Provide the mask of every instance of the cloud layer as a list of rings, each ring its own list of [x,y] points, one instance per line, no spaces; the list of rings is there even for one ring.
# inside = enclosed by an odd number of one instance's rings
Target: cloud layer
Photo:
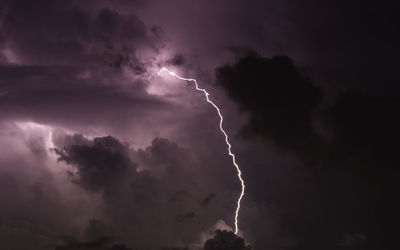
[[[336,1],[332,3],[310,0],[297,3],[290,1],[255,1],[223,0],[219,1],[149,0],[49,1],[4,0],[0,4],[0,162],[0,243],[4,249],[250,249],[249,244],[256,249],[398,249],[397,232],[399,206],[395,198],[399,190],[397,144],[399,139],[397,112],[399,108],[398,37],[398,14],[390,3]],[[247,185],[239,219],[239,236],[232,235],[234,212],[240,186],[218,126],[218,116],[191,84],[157,73],[164,65],[183,76],[196,78],[221,108],[224,118],[224,127],[228,133]]]

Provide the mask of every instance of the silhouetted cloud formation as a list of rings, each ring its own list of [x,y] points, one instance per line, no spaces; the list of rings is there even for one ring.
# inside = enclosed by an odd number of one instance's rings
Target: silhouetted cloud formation
[[[316,109],[318,104],[322,97],[322,90],[314,86],[301,70],[297,68],[289,57],[285,56],[278,56],[270,58],[263,57],[255,52],[250,52],[249,54],[237,60],[234,64],[221,67],[216,70],[217,83],[224,88],[232,99],[238,103],[243,111],[248,112],[250,116],[249,121],[243,129],[243,133],[252,136],[262,135],[271,139],[279,146],[302,152],[317,150],[320,145],[321,140],[313,129],[313,114]]]
[[[111,188],[114,184],[119,182],[128,172],[130,167],[134,172],[136,165],[129,159],[129,149],[113,137],[109,136],[110,137],[94,138],[92,145],[72,145],[65,147],[61,150],[54,149],[59,156],[58,160],[77,166],[77,173],[79,176],[79,180],[78,184],[87,189],[93,191],[97,191],[101,189],[106,189]]]
[[[222,230],[216,230],[214,238],[207,240],[204,246],[204,250],[251,250],[252,248],[251,246],[247,245],[246,244],[244,240],[236,235],[232,232],[229,232],[225,230],[221,231]]]
[[[189,178],[183,178],[190,175],[188,171],[195,173],[202,170],[195,168],[191,169],[188,165],[198,165],[189,152],[175,143],[163,138],[155,138],[150,146],[144,149],[135,150],[127,143],[123,143],[112,136],[98,137],[91,140],[77,134],[71,135],[59,135],[54,138],[57,147],[52,150],[57,156],[59,164],[66,163],[69,180],[74,184],[93,194],[101,194],[103,210],[103,216],[90,218],[84,233],[85,242],[97,242],[98,237],[119,237],[132,246],[144,248],[150,244],[154,248],[164,245],[173,245],[172,236],[176,234],[188,244],[196,240],[196,231],[200,228],[204,228],[216,221],[209,213],[204,220],[204,211],[214,209],[210,206],[216,206],[221,202],[214,194],[206,196],[207,186],[199,190],[191,184],[205,178],[198,174],[194,174]],[[151,239],[156,236],[157,240],[139,239],[147,234]],[[153,226],[161,221],[163,222],[162,226]],[[73,242],[72,247],[80,246]],[[206,197],[206,201],[202,198]]]
[[[231,98],[240,105],[241,110],[249,114],[249,120],[242,129],[244,134],[252,137],[261,136],[272,141],[281,147],[295,152],[300,156],[308,160],[319,161],[336,164],[347,159],[353,155],[371,166],[381,164],[385,167],[394,167],[398,161],[394,149],[395,142],[400,138],[398,130],[398,121],[394,112],[400,108],[400,99],[396,97],[378,97],[366,96],[359,92],[345,92],[338,94],[332,104],[326,104],[322,102],[322,89],[315,86],[299,68],[294,65],[290,58],[283,56],[269,58],[263,57],[255,52],[249,52],[248,54],[238,59],[234,64],[221,67],[216,70],[217,83],[224,88]],[[367,161],[373,161],[370,165]],[[323,133],[319,132],[323,128]]]
[[[389,197],[400,187],[389,176],[397,173],[399,160],[396,153],[396,141],[400,140],[399,121],[395,115],[400,106],[400,97],[393,96],[368,95],[360,90],[342,91],[336,94],[329,102],[323,99],[321,88],[315,86],[289,58],[284,56],[268,58],[252,52],[239,58],[233,64],[222,66],[216,70],[217,84],[225,89],[231,98],[249,118],[242,128],[242,132],[247,140],[262,138],[267,142],[272,142],[285,151],[293,153],[308,169],[304,172],[306,176],[313,176],[314,183],[305,183],[299,180],[291,185],[306,189],[308,194],[313,187],[321,189],[315,192],[313,207],[306,205],[294,209],[280,207],[290,213],[305,209],[301,216],[286,216],[287,223],[294,226],[285,230],[289,233],[299,235],[298,240],[305,245],[313,243],[333,242],[333,238],[327,237],[328,232],[333,234],[336,230],[323,225],[336,225],[332,219],[339,209],[349,217],[348,228],[357,228],[359,221],[369,221],[363,226],[364,232],[353,232],[363,236],[354,241],[357,246],[363,246],[368,242],[373,245],[383,241],[387,242],[386,246],[396,245],[392,236],[377,232],[392,228],[399,219],[393,212],[390,221],[384,211],[394,211],[387,207],[395,208],[399,207]],[[328,195],[336,197],[336,202],[352,202],[358,206],[369,206],[377,213],[376,220],[369,220],[367,215],[356,210],[339,208],[333,203],[327,206],[314,200],[323,199]],[[324,210],[320,226],[309,223],[313,216],[311,211],[320,212]],[[297,220],[308,225],[310,232],[300,230],[294,225]],[[367,183],[373,182],[380,186],[378,193],[371,195],[376,189]],[[321,233],[319,240],[313,239],[311,231],[317,231]],[[264,184],[258,184],[254,189],[265,190]],[[282,197],[277,199],[288,204],[293,202]],[[293,206],[299,206],[300,200],[294,199]],[[344,194],[345,190],[351,190],[355,193]],[[331,172],[331,177],[325,176],[324,172]],[[348,234],[344,234],[343,241],[349,238]],[[308,198],[299,192],[299,197]],[[255,185],[256,181],[248,185]]]

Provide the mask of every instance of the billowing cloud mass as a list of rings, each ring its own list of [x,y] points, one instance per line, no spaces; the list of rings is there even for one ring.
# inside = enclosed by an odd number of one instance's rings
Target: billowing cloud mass
[[[27,1],[10,1],[2,3],[1,20],[2,48],[0,113],[2,150],[9,151],[1,156],[2,202],[1,232],[2,244],[11,249],[158,249],[168,247],[203,246],[198,235],[213,226],[220,219],[231,221],[236,184],[229,169],[229,159],[222,154],[223,140],[209,148],[216,151],[214,160],[206,158],[205,142],[182,145],[159,136],[170,137],[191,125],[184,123],[185,118],[205,116],[203,111],[188,112],[193,109],[184,99],[176,101],[177,97],[154,95],[148,92],[153,80],[163,84],[161,77],[155,78],[164,42],[161,28],[146,24],[134,14],[124,14],[109,6],[99,7],[68,1],[55,2],[42,0],[34,3]],[[167,63],[178,65],[184,62],[182,55],[165,59]],[[230,177],[221,184],[217,180],[228,172]],[[200,136],[218,134],[211,128]],[[180,142],[190,141],[190,131]],[[201,127],[208,123],[193,121]],[[196,146],[200,154],[195,154]]]
[[[328,103],[322,99],[321,89],[313,85],[307,77],[286,57],[265,58],[251,51],[245,56],[239,58],[234,64],[222,66],[216,70],[217,82],[249,117],[238,134],[248,139],[260,138],[301,159],[305,165],[308,169],[302,170],[290,185],[306,191],[291,191],[300,196],[293,200],[281,197],[275,197],[280,202],[293,203],[294,209],[288,207],[288,212],[293,214],[280,219],[294,220],[285,223],[298,223],[298,219],[311,230],[319,231],[320,239],[308,239],[308,233],[301,232],[294,226],[286,231],[301,236],[302,244],[315,244],[332,241],[328,235],[343,230],[360,227],[361,220],[365,224],[360,228],[376,235],[368,237],[366,232],[354,232],[355,238],[345,233],[340,244],[347,247],[365,246],[369,238],[371,246],[384,238],[388,240],[388,245],[394,244],[391,237],[374,233],[394,227],[394,222],[390,221],[383,211],[390,207],[398,207],[394,202],[386,199],[398,186],[387,176],[397,172],[398,159],[394,151],[395,142],[400,139],[398,131],[398,120],[395,116],[395,112],[399,107],[400,98],[394,97],[368,96],[357,91],[352,91],[339,93],[332,102]],[[370,207],[376,214],[373,220],[368,219],[368,212],[359,211],[364,207]],[[260,182],[255,188],[263,190],[274,187],[268,185]],[[338,215],[352,217],[345,223],[341,220],[335,221]],[[370,187],[370,181],[381,187],[378,193],[373,194],[376,187]],[[310,183],[297,179],[299,175],[313,181]],[[312,217],[319,216],[319,223],[314,225]],[[309,204],[301,199],[319,199]],[[301,219],[294,214],[303,209]],[[351,204],[358,208],[343,206],[338,204]],[[258,194],[265,197],[265,191]],[[325,228],[329,224],[334,228]],[[351,194],[344,191],[351,190]],[[293,181],[290,177],[287,181]]]
[[[207,240],[204,246],[204,250],[226,250],[230,249],[235,250],[251,250],[251,247],[246,245],[243,239],[242,239],[237,236],[232,232],[217,230],[216,233],[215,237],[212,239]]]
[[[35,0],[2,0],[0,7],[0,248],[10,250],[145,250],[354,249],[399,249],[397,228],[400,221],[397,197],[399,191],[397,145],[400,138],[398,112],[400,108],[398,59],[399,55],[399,15],[391,3],[305,0],[300,2],[269,0],[242,1],[238,0],[204,1],[164,0]],[[210,97],[221,109],[228,134],[246,183],[246,193],[240,210],[238,235],[233,233],[235,211],[240,185],[219,128],[218,115],[191,83],[181,81],[159,72],[161,67],[167,67],[186,77],[194,78],[211,93]]]
[[[101,209],[105,216],[90,220],[85,234],[93,239],[104,237],[110,237],[110,233],[121,240],[137,247],[151,247],[156,248],[165,244],[177,244],[170,239],[180,239],[185,246],[196,241],[196,232],[201,232],[218,219],[210,214],[205,218],[205,212],[209,210],[208,206],[221,206],[222,197],[217,201],[211,200],[215,193],[206,193],[208,188],[199,188],[196,184],[200,185],[208,180],[199,172],[202,168],[201,163],[197,161],[191,153],[166,139],[155,138],[150,146],[143,150],[134,150],[126,143],[122,143],[111,136],[95,138],[91,141],[77,134],[67,137],[64,141],[77,144],[60,145],[54,149],[58,161],[64,162],[72,167],[68,173],[70,181],[90,193],[100,195],[103,204]]]
[[[301,156],[308,156],[312,154],[312,160],[326,160],[323,164],[339,164],[331,160],[340,161],[352,154],[359,154],[359,160],[367,160],[371,163],[365,166],[376,167],[376,163],[385,168],[394,167],[398,161],[395,155],[393,145],[400,137],[397,129],[399,121],[395,116],[395,112],[399,107],[400,99],[395,97],[389,98],[367,96],[359,91],[347,91],[338,94],[333,103],[329,104],[324,103],[322,97],[322,89],[313,85],[307,75],[294,65],[290,59],[284,56],[278,56],[271,58],[265,58],[251,51],[245,56],[240,58],[234,64],[216,68],[217,83],[224,88],[232,99],[239,104],[242,111],[248,113],[249,119],[242,129],[242,135],[249,137],[260,136],[272,141],[278,146],[295,152]],[[370,131],[377,131],[376,135]],[[292,129],[293,124],[297,125]]]
[[[283,56],[278,56],[271,58],[266,58],[256,54],[256,52],[250,52],[247,56],[240,58],[234,65],[222,67],[217,69],[217,81],[227,92],[232,99],[238,102],[242,110],[250,113],[249,120],[242,133],[255,136],[260,134],[270,138],[279,146],[291,148],[298,151],[305,151],[312,150],[319,147],[319,139],[313,130],[312,119],[313,114],[321,97],[321,89],[312,85],[311,81],[294,65],[290,58]],[[293,124],[297,125],[293,128],[291,128]]]

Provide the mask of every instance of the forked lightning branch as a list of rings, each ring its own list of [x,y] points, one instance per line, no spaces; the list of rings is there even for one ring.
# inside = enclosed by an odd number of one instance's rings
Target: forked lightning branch
[[[184,81],[192,82],[195,84],[196,90],[201,92],[204,93],[207,102],[211,104],[216,110],[220,118],[219,127],[222,133],[225,137],[225,141],[227,146],[228,152],[232,159],[232,162],[235,167],[237,171],[237,174],[241,184],[241,192],[239,197],[237,201],[237,206],[235,212],[235,234],[239,233],[238,232],[238,220],[241,203],[241,201],[245,193],[245,185],[244,181],[242,177],[242,173],[238,164],[237,164],[235,155],[231,152],[231,147],[232,147],[229,141],[229,138],[227,134],[223,128],[223,117],[217,105],[210,100],[209,95],[210,95],[205,89],[199,88],[197,81],[195,79],[185,78],[178,75],[174,72],[170,71],[164,67],[157,73],[159,74],[163,71],[167,72],[170,75]]]

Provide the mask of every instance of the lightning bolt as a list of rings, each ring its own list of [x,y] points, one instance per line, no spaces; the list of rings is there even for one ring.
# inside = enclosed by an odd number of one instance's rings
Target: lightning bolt
[[[218,107],[215,103],[211,101],[209,97],[210,95],[205,89],[199,88],[197,81],[194,79],[181,77],[174,72],[169,70],[164,67],[157,73],[159,74],[163,71],[167,72],[170,75],[184,81],[192,82],[195,84],[196,90],[201,92],[205,95],[206,99],[206,101],[212,105],[216,110],[218,114],[220,119],[219,126],[220,130],[225,137],[225,140],[227,147],[228,154],[231,156],[233,165],[234,165],[237,171],[237,175],[239,180],[240,180],[241,186],[241,192],[238,198],[237,202],[237,206],[235,212],[235,234],[239,233],[238,232],[238,223],[239,213],[241,205],[241,201],[245,193],[245,185],[244,181],[242,177],[242,173],[238,164],[237,164],[235,155],[231,152],[231,147],[232,147],[229,141],[229,138],[227,134],[223,128],[223,119],[224,119],[219,108]]]

